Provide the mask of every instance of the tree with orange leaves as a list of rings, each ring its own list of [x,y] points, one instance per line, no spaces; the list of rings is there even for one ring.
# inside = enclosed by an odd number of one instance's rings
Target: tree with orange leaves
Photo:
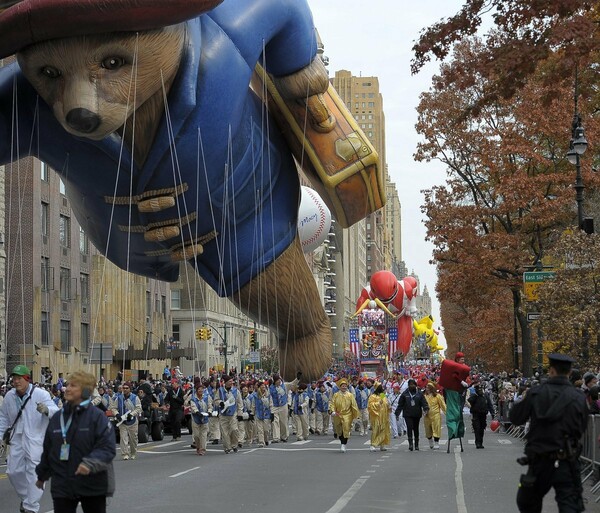
[[[416,160],[439,160],[447,168],[447,183],[425,191],[424,210],[429,239],[434,243],[434,259],[439,268],[438,294],[442,302],[447,301],[459,306],[469,328],[462,333],[461,348],[473,347],[473,355],[484,355],[491,360],[512,355],[517,331],[521,337],[523,371],[528,374],[533,370],[531,331],[526,318],[527,308],[522,295],[523,272],[543,260],[564,226],[574,225],[574,195],[570,185],[574,177],[573,168],[566,162],[572,107],[572,81],[570,76],[548,84],[547,78],[563,57],[554,54],[528,75],[528,80],[508,99],[488,96],[491,86],[485,70],[474,66],[489,49],[478,38],[456,45],[451,62],[443,65],[439,76],[434,77],[432,89],[421,97],[417,130],[425,139],[417,148]],[[585,129],[589,140],[595,140],[600,132],[597,122],[588,116]],[[588,161],[583,171],[592,190],[598,181],[590,176]],[[582,114],[588,114],[593,104],[582,105]],[[457,343],[445,332],[450,345]],[[472,77],[464,77],[465,70],[470,70]],[[518,322],[518,331],[513,325],[513,318]]]

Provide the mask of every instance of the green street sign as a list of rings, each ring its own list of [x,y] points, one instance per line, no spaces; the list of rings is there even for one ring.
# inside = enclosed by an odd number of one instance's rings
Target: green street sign
[[[539,299],[538,289],[540,284],[547,280],[553,279],[555,275],[555,271],[535,271],[531,272],[523,272],[524,292],[527,301],[535,301]]]

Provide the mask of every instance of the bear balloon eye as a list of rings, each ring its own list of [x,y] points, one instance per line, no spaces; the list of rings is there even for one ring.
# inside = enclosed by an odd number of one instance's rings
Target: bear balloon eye
[[[113,70],[117,69],[121,67],[125,64],[125,60],[123,58],[119,57],[109,57],[105,59],[104,59],[101,64],[103,68],[107,69],[108,70]]]
[[[59,70],[53,67],[49,66],[43,66],[41,70],[42,75],[43,75],[47,78],[51,78],[53,79],[59,77],[61,74]]]

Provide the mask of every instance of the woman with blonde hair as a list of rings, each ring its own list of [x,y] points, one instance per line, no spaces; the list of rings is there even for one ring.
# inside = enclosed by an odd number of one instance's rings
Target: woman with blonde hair
[[[391,434],[391,428],[389,420],[389,416],[391,408],[381,383],[376,383],[374,387],[374,392],[369,396],[368,405],[369,420],[372,427],[370,452],[376,451],[376,447],[379,447],[381,451],[386,451],[385,446],[390,444]]]
[[[425,415],[424,422],[426,438],[429,440],[430,449],[439,450],[439,441],[441,434],[441,412],[446,413],[446,405],[443,396],[437,392],[436,386],[433,382],[429,382],[426,386],[425,397],[429,406],[429,412]]]
[[[52,417],[45,435],[43,456],[36,470],[38,480],[35,485],[42,490],[44,483],[51,479],[51,493],[55,513],[63,513],[75,511],[80,502],[84,513],[106,513],[106,497],[111,496],[114,490],[114,474],[112,464],[115,454],[115,433],[104,413],[90,402],[96,383],[95,377],[89,373],[78,371],[69,376],[65,390],[65,404],[62,410]]]

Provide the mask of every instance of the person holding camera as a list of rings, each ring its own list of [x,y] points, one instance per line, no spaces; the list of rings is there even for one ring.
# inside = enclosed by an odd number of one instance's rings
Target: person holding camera
[[[36,487],[37,476],[35,470],[42,456],[44,436],[50,419],[58,410],[50,395],[46,390],[34,386],[31,382],[31,371],[24,365],[16,365],[11,374],[13,387],[6,395],[0,411],[0,437],[3,448],[7,450],[7,475],[21,501],[20,509],[21,513],[37,513],[40,507],[39,502],[44,491]]]
[[[45,482],[51,479],[51,493],[53,501],[54,513],[65,513],[74,512],[80,502],[84,513],[106,513],[106,497],[112,495],[114,488],[114,475],[112,463],[116,453],[113,428],[103,412],[90,403],[90,398],[93,393],[96,380],[93,374],[77,371],[69,376],[65,388],[65,407],[51,419],[45,436],[43,455],[36,470],[38,478],[36,485],[41,491]]]
[[[527,473],[521,475],[517,499],[518,508],[521,513],[541,512],[544,497],[553,486],[555,490],[555,496],[560,512],[584,512],[579,459],[581,448],[580,441],[586,429],[588,412],[585,395],[569,381],[569,376],[574,360],[566,354],[552,353],[547,356],[549,360],[549,378],[544,383],[529,390],[520,402],[514,404],[509,414],[510,420],[515,425],[524,425],[530,418],[530,428],[526,436],[525,457],[519,458],[518,462],[523,465],[528,465]]]

